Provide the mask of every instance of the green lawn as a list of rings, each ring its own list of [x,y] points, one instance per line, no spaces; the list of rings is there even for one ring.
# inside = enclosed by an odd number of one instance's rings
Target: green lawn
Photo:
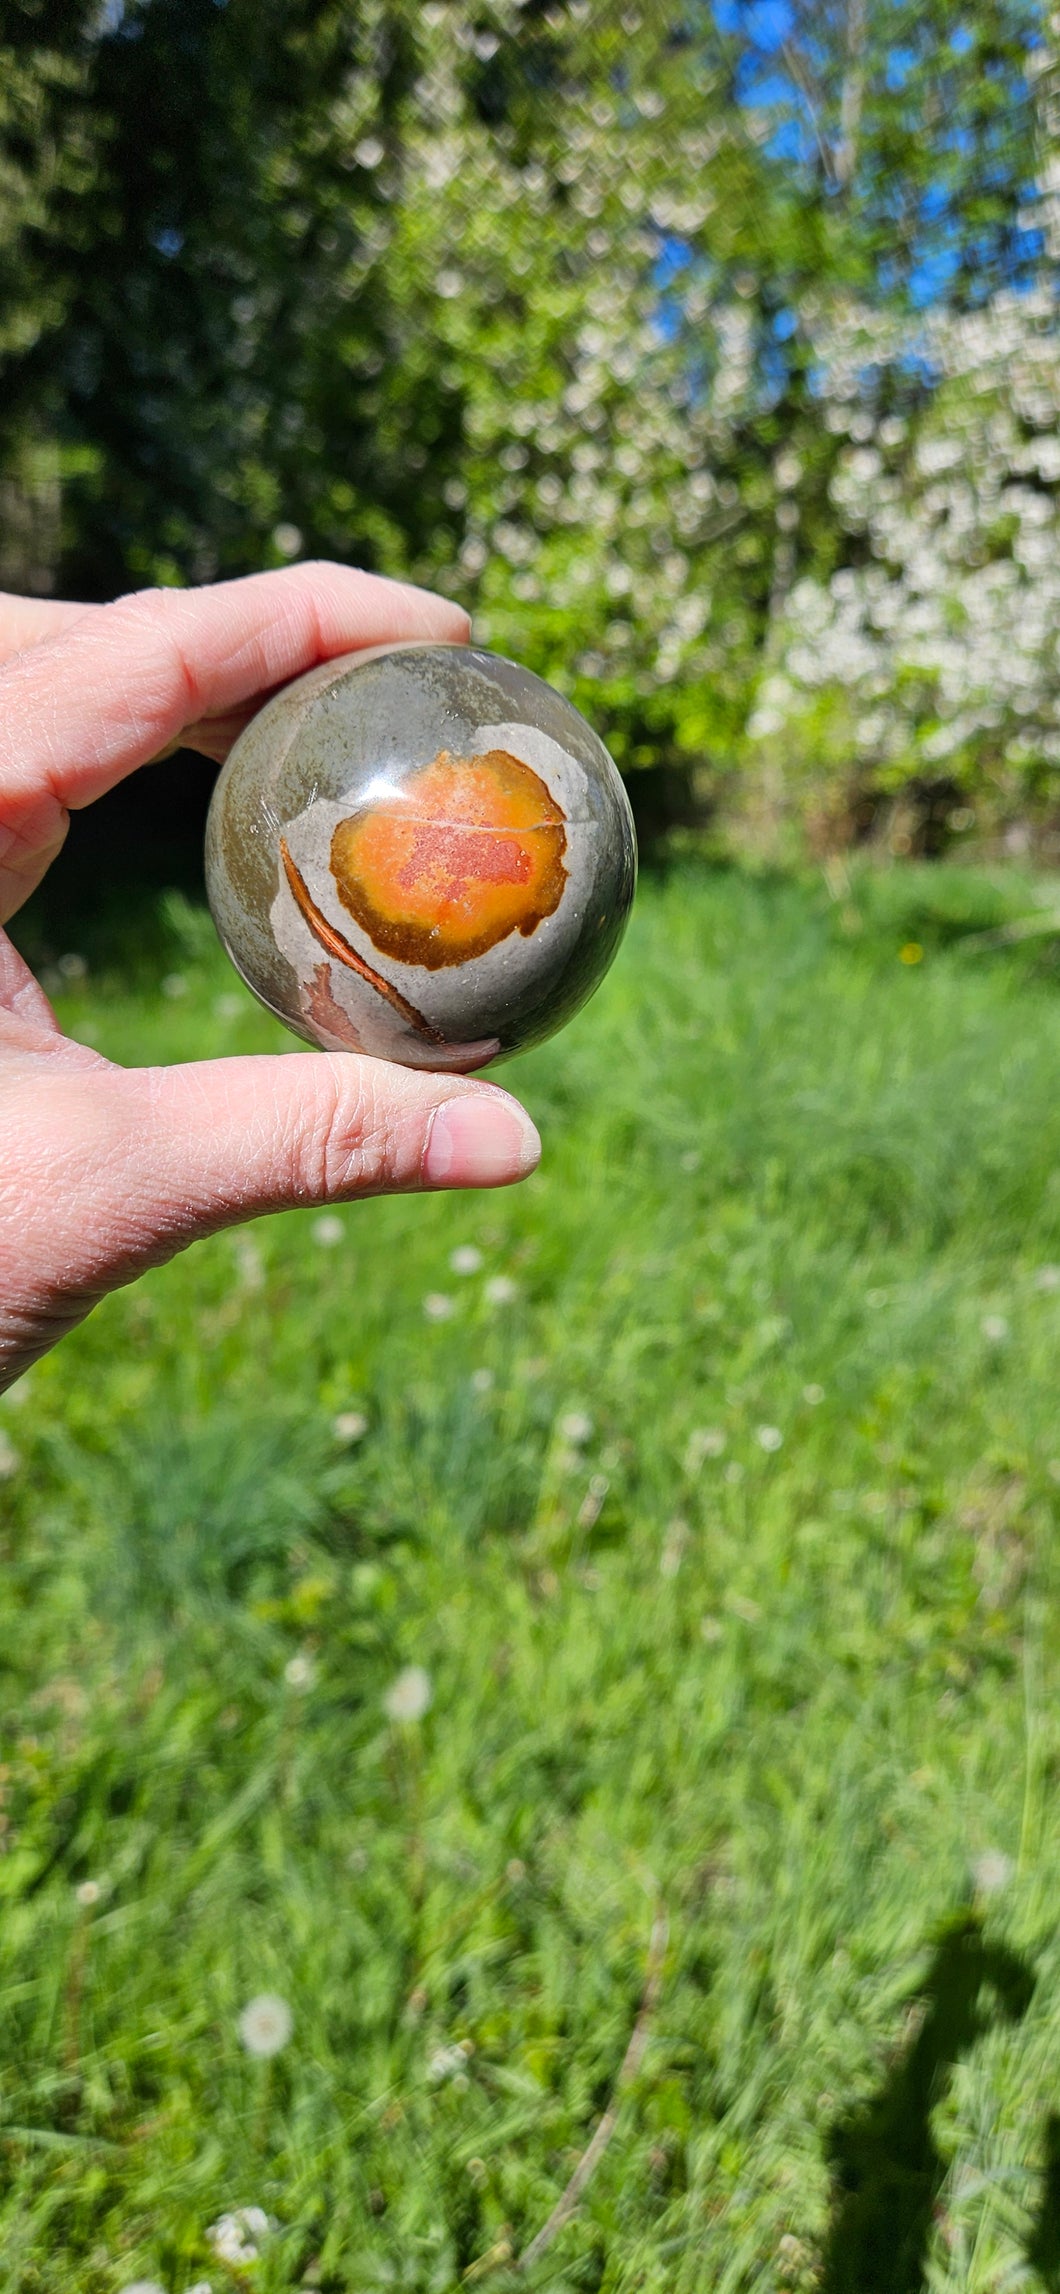
[[[113,2294],[128,2285],[407,2290],[827,2288],[829,2294],[1056,2286],[1060,2016],[1060,1667],[1060,990],[1035,956],[963,953],[952,931],[1026,906],[1031,890],[909,870],[831,903],[823,891],[691,872],[646,885],[614,975],[567,1035],[509,1070],[545,1134],[543,1170],[521,1191],[300,1214],[216,1239],[112,1301],[0,1405],[4,1857],[0,1861],[0,2283],[13,2294]],[[174,976],[148,992],[92,976],[59,999],[71,1026],[123,1061],[273,1047],[280,1035],[239,990],[201,919],[175,908]],[[577,2209],[527,2274],[512,2267],[544,2225],[614,2095],[618,2122]],[[293,2034],[271,2061],[247,2053],[238,2018],[260,1993],[289,2003]],[[272,2218],[255,2263],[218,2259],[208,2226],[246,2206]],[[387,1712],[422,1687],[432,1700],[419,1721]],[[618,2079],[643,2004],[640,2067]]]

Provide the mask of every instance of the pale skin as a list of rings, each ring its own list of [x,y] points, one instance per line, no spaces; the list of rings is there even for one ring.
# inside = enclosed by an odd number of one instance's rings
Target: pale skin
[[[62,1034],[47,998],[4,932],[0,935],[0,1390],[90,1312],[101,1297],[209,1233],[262,1213],[392,1192],[509,1184],[535,1168],[541,1146],[530,1118],[508,1094],[478,1080],[420,1074],[345,1053],[225,1059],[177,1067],[124,1070]],[[363,646],[407,638],[465,643],[469,626],[461,609],[426,592],[334,565],[318,563],[192,591],[150,591],[97,608],[0,596],[0,922],[17,913],[63,845],[71,813],[95,801],[123,777],[181,743],[221,761],[264,694],[320,662]]]

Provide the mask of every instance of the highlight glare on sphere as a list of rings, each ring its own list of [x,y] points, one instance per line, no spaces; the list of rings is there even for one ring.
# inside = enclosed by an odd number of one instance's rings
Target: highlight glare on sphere
[[[231,959],[258,998],[294,1031],[321,1048],[353,1050],[414,1067],[469,1072],[556,1031],[592,993],[613,958],[631,906],[636,874],[635,838],[626,793],[607,751],[579,712],[539,678],[500,657],[462,646],[406,644],[371,649],[324,665],[276,694],[238,740],[216,786],[207,831],[207,887],[215,923]]]

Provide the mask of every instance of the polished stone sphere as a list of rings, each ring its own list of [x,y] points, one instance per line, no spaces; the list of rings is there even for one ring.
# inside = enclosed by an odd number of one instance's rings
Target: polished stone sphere
[[[632,816],[621,780],[604,746],[574,707],[534,675],[496,655],[457,646],[405,643],[346,656],[310,672],[275,695],[240,736],[217,782],[206,832],[207,889],[214,919],[228,954],[255,995],[294,1031],[322,1048],[355,1050],[411,1067],[469,1071],[554,1033],[593,992],[613,958],[631,906],[637,869]]]

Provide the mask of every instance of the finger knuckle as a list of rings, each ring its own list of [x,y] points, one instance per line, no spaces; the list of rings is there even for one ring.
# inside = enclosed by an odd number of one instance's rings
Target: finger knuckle
[[[347,1194],[377,1192],[402,1177],[399,1132],[373,1075],[362,1069],[355,1079],[330,1075],[322,1088],[310,1136],[305,1142],[308,1165],[306,1176],[309,1190],[321,1200]]]
[[[139,620],[152,624],[164,621],[171,617],[174,593],[161,586],[154,585],[126,593],[115,601],[115,611],[120,611]]]

